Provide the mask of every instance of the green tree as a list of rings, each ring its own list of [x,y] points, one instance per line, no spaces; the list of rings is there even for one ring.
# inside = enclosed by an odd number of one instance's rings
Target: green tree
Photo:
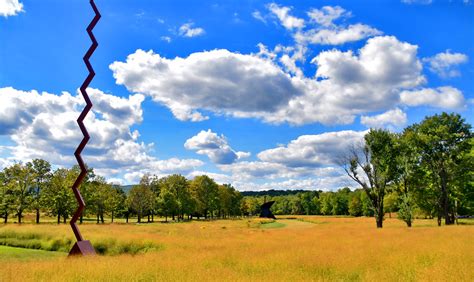
[[[332,214],[335,215],[347,215],[349,214],[348,210],[349,202],[349,193],[351,193],[350,189],[346,187],[346,188],[341,189],[334,193],[332,198],[331,200],[332,210]]]
[[[48,161],[41,159],[34,159],[32,162],[33,166],[33,170],[35,177],[35,186],[33,195],[32,206],[34,210],[35,208],[36,214],[36,223],[39,224],[40,222],[41,198],[41,193],[42,189],[46,187],[49,183],[51,178],[51,165]]]
[[[163,189],[161,192],[160,197],[158,201],[159,202],[160,210],[161,215],[165,216],[165,221],[168,221],[168,216],[172,216],[174,221],[174,218],[178,211],[179,206],[176,198],[172,191],[168,189]]]
[[[156,212],[156,210],[155,210],[158,205],[157,201],[159,196],[160,196],[160,190],[161,188],[160,183],[160,179],[156,176],[149,173],[145,173],[140,180],[140,181],[139,185],[145,187],[145,188],[150,190],[154,195],[152,199],[152,206],[148,212],[147,211],[148,218],[148,222],[152,221],[153,223],[154,219],[154,216]],[[150,221],[150,217],[151,215],[151,219]]]
[[[389,213],[389,218],[391,218],[391,213],[397,212],[399,207],[399,203],[400,197],[397,191],[393,191],[390,193],[386,194],[384,199],[385,211]]]
[[[124,191],[117,185],[113,185],[111,189],[110,194],[106,201],[106,206],[109,211],[110,211],[111,215],[111,222],[113,223],[116,215],[119,214],[119,215],[124,212],[125,208],[126,195]]]
[[[153,208],[155,200],[154,198],[154,194],[148,186],[140,185],[136,185],[131,189],[127,198],[127,204],[132,211],[136,213],[138,223],[140,223],[143,216],[144,216]]]
[[[15,199],[13,190],[9,183],[7,177],[4,172],[0,172],[0,214],[4,220],[4,223],[7,223],[9,215],[14,211],[14,205]]]
[[[371,129],[365,136],[365,145],[358,148],[355,147],[351,148],[349,155],[340,162],[348,176],[360,185],[370,200],[374,209],[377,228],[383,228],[384,210],[384,199],[386,191],[386,187],[396,179],[397,175],[397,170],[395,157],[396,153],[394,144],[395,140],[394,135],[388,131],[379,129]],[[363,175],[358,174],[361,171]]]
[[[77,176],[76,171],[62,168],[56,170],[52,175],[50,184],[44,188],[42,192],[43,194],[42,201],[47,209],[49,215],[57,216],[57,223],[60,224],[62,215],[64,223],[68,217],[72,214],[76,207],[76,202],[71,188]]]
[[[215,181],[206,175],[196,176],[191,182],[191,188],[193,195],[196,200],[196,204],[197,212],[202,215],[207,219],[210,214],[212,218],[215,210],[216,212],[218,205],[218,186]]]
[[[226,184],[227,185],[218,185],[218,195],[219,199],[218,204],[218,217],[220,217],[225,218],[225,217],[230,215],[232,207],[232,204],[233,190],[231,190],[230,185]]]
[[[459,186],[469,185],[469,183],[456,183],[456,178],[465,176],[466,168],[462,167],[463,163],[463,157],[471,151],[472,144],[471,143],[472,136],[471,127],[459,114],[451,114],[443,113],[425,118],[421,123],[410,126],[406,131],[412,132],[416,138],[416,145],[420,154],[421,164],[425,169],[431,179],[431,182],[436,189],[438,197],[437,213],[438,217],[438,225],[441,225],[442,218],[444,217],[446,225],[454,223],[455,212],[455,199],[454,195],[464,188]],[[468,172],[474,170],[474,167],[467,167]]]
[[[12,194],[14,202],[15,213],[18,218],[18,223],[21,224],[22,222],[23,213],[29,206],[32,200],[32,196],[33,182],[35,177],[33,168],[31,163],[26,163],[25,165],[21,164],[16,164],[12,166],[5,169],[4,173],[8,184],[7,185],[11,187],[13,193]]]
[[[363,210],[361,209],[363,208],[361,199],[360,198],[359,193],[355,192],[354,192],[351,198],[350,198],[348,210],[350,215],[353,216],[357,217],[362,215]]]
[[[411,227],[414,219],[413,210],[413,202],[410,196],[410,194],[403,194],[402,198],[401,196],[401,201],[399,205],[398,216],[398,218],[402,220],[406,223],[408,227]]]
[[[100,176],[96,176],[91,182],[89,186],[92,190],[91,193],[92,193],[90,205],[89,204],[90,210],[94,212],[96,216],[96,223],[104,223],[104,216],[106,212],[109,208],[108,206],[110,199],[113,195],[112,185],[107,182],[104,177]]]
[[[318,196],[319,195],[317,195],[312,198],[312,205],[314,209],[314,213],[312,214],[319,215],[321,214],[321,205],[320,200]]]
[[[333,211],[333,205],[332,207],[333,200],[332,202],[333,194],[332,192],[325,192],[320,195],[321,211],[322,214],[325,215],[332,215]]]

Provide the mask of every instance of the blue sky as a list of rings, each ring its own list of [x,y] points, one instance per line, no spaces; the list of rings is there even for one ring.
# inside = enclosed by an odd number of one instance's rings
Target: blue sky
[[[94,32],[100,45],[91,60],[96,74],[90,90],[95,110],[86,122],[92,137],[84,158],[97,172],[112,181],[125,184],[136,183],[143,173],[162,175],[181,173],[190,178],[206,172],[221,183],[229,182],[241,190],[280,189],[333,189],[352,184],[337,166],[337,159],[351,144],[359,142],[368,127],[381,127],[396,131],[427,116],[444,111],[460,113],[469,123],[473,124],[473,83],[474,31],[474,5],[469,1],[257,1],[153,1],[97,0],[102,17]],[[0,0],[0,167],[38,157],[45,158],[57,166],[69,166],[75,163],[72,154],[81,137],[74,121],[83,105],[77,91],[87,73],[81,58],[91,43],[84,29],[94,15],[86,0],[56,1]]]

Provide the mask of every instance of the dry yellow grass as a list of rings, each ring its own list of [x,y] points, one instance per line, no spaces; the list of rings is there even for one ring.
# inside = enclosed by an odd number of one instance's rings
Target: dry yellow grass
[[[280,228],[257,228],[258,224],[244,220],[182,223],[176,224],[85,225],[81,227],[84,235],[92,240],[112,238],[125,241],[130,240],[150,241],[162,246],[159,250],[139,255],[103,256],[91,258],[68,259],[64,258],[41,261],[14,261],[2,262],[0,270],[0,281],[28,281],[32,280],[49,281],[151,281],[155,280],[176,281],[378,281],[474,281],[474,226],[450,226],[436,227],[434,221],[418,220],[412,229],[406,228],[403,223],[395,219],[387,219],[382,230],[376,230],[373,218],[302,217],[306,222],[294,220],[278,220]],[[69,227],[64,225],[26,225],[20,226],[8,225],[0,227],[0,231],[10,228],[18,232],[43,232],[61,236],[70,236]]]

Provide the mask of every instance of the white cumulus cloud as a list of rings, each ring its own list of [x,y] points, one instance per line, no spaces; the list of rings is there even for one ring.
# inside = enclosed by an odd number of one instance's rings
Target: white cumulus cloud
[[[303,19],[290,15],[290,12],[292,8],[290,7],[281,6],[275,3],[270,3],[272,4],[267,5],[267,7],[270,11],[272,13],[278,18],[282,26],[283,25],[287,30],[298,29],[302,28],[305,26],[305,22]]]
[[[312,9],[307,13],[311,20],[323,26],[332,26],[334,21],[340,18],[346,18],[351,16],[351,13],[339,6],[325,6],[320,9]]]
[[[194,25],[194,23],[190,22],[191,23],[186,23],[180,26],[179,31],[179,35],[185,37],[189,37],[189,38],[203,35],[205,32],[205,30],[203,28],[199,27],[193,27]]]
[[[443,78],[447,78],[456,77],[461,75],[457,67],[461,64],[468,63],[468,56],[464,54],[460,53],[453,53],[449,50],[444,51],[446,52],[439,53],[432,57],[424,58],[423,61],[427,63],[429,70]]]
[[[59,95],[35,91],[22,91],[10,87],[0,88],[0,135],[9,137],[14,144],[10,146],[4,146],[1,163],[16,161],[29,161],[35,158],[42,158],[58,166],[71,166],[76,163],[73,153],[82,138],[82,134],[79,129],[76,120],[85,104],[82,97],[65,92]],[[152,170],[158,173],[188,172],[193,169],[202,165],[202,161],[194,159],[176,159],[160,160],[149,154],[153,147],[153,143],[147,144],[138,140],[140,133],[130,128],[143,120],[143,112],[141,106],[145,96],[138,94],[132,95],[127,98],[123,98],[108,94],[96,89],[89,88],[88,92],[94,105],[84,122],[91,138],[83,153],[83,159],[91,167],[95,168],[97,173],[116,180],[121,174]]]
[[[443,87],[439,87],[435,89],[429,88],[425,88],[417,90],[409,90],[401,92],[401,101],[405,104],[409,106],[420,106],[424,105],[431,106],[444,109],[453,109],[451,110],[461,109],[465,106],[466,102],[464,97],[460,90],[450,86],[445,86]]]
[[[219,135],[213,132],[210,129],[206,131],[202,130],[196,135],[190,138],[185,142],[184,147],[189,150],[195,150],[198,154],[207,155],[212,162],[219,164],[229,164],[234,162],[238,159],[244,158],[250,156],[250,153],[246,152],[236,152],[230,147],[226,138],[224,135]]]
[[[361,116],[361,123],[366,126],[372,128],[388,128],[390,129],[399,128],[407,124],[407,114],[398,108],[394,109],[390,110],[381,114],[372,116]]]
[[[292,141],[286,146],[279,147],[263,151],[258,154],[259,159],[265,162],[282,164],[288,167],[320,167],[337,164],[338,159],[343,155],[350,146],[358,144],[362,141],[366,131],[358,131],[346,130],[348,131],[329,132],[313,135],[303,135]]]
[[[348,51],[344,52],[334,49],[319,53],[312,61],[317,67],[316,78],[307,77],[300,73],[290,59],[280,65],[274,60],[273,53],[260,44],[260,54],[242,54],[220,49],[194,53],[185,58],[177,57],[173,59],[165,58],[151,51],[138,50],[129,56],[125,62],[114,62],[110,67],[118,84],[124,85],[132,92],[141,93],[151,96],[153,100],[168,107],[177,119],[182,120],[200,121],[209,118],[204,112],[228,115],[240,118],[258,118],[270,123],[288,123],[298,125],[319,122],[325,124],[348,124],[353,122],[356,115],[391,109],[400,102],[400,92],[422,85],[427,81],[422,73],[422,65],[417,56],[417,46],[399,40],[392,36],[379,36],[370,39],[358,52]]]
[[[6,17],[10,16],[14,16],[23,11],[23,4],[17,0],[0,0],[0,16]]]

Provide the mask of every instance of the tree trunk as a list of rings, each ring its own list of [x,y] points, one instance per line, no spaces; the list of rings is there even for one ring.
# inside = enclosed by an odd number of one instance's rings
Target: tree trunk
[[[60,216],[61,216],[59,212],[58,211],[57,224],[60,224]]]
[[[141,215],[140,214],[136,215],[138,216],[138,221],[136,222],[141,223]]]
[[[412,227],[412,223],[411,220],[408,220],[407,222],[407,226],[410,227]]]
[[[36,210],[36,224],[39,224],[40,222],[40,211],[38,207]]]
[[[452,224],[451,219],[449,212],[449,203],[447,187],[447,178],[446,174],[443,169],[440,176],[441,180],[441,206],[444,218],[445,218],[445,224],[448,225]]]
[[[154,213],[152,211],[151,218],[152,218],[151,221],[154,222]]]
[[[101,222],[103,225],[104,223],[104,215],[102,212],[100,216]]]
[[[4,217],[4,224],[7,224],[8,218],[8,214],[5,214]]]
[[[22,215],[19,211],[18,216],[18,223],[21,224],[22,222],[21,221]]]
[[[127,225],[129,221],[129,216],[130,215],[126,214],[126,221]]]
[[[376,219],[376,224],[377,228],[382,228],[383,226],[383,221],[384,215],[383,208],[383,204],[380,204],[380,202],[377,208]]]
[[[111,216],[111,223],[115,222],[114,221],[114,211],[112,211]]]

